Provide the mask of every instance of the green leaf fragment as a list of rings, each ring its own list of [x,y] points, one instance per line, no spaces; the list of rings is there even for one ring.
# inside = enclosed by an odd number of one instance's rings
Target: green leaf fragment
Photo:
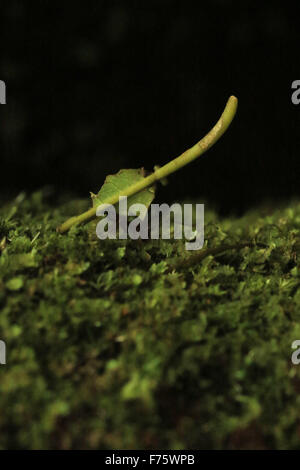
[[[107,176],[103,185],[97,195],[91,193],[93,207],[97,207],[102,204],[105,204],[109,200],[123,191],[130,186],[144,179],[145,177],[143,168],[141,169],[121,169],[117,174]],[[155,190],[154,185],[145,189],[136,194],[129,196],[127,202],[128,206],[138,203],[143,204],[148,208],[155,197]],[[116,208],[118,210],[117,205]]]

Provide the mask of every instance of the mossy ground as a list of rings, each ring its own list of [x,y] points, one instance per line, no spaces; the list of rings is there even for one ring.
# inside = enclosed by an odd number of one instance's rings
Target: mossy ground
[[[0,365],[0,447],[32,449],[133,448],[197,449],[262,448],[300,449],[300,367],[291,363],[291,343],[300,337],[300,270],[299,259],[300,203],[296,201],[276,209],[264,207],[239,218],[220,219],[205,207],[205,236],[207,248],[231,245],[237,247],[206,256],[187,265],[181,262],[194,254],[185,251],[183,241],[94,241],[87,226],[73,228],[65,235],[56,234],[55,227],[68,217],[86,208],[87,202],[75,201],[57,208],[49,207],[40,192],[16,200],[2,208],[0,222],[0,338],[7,344],[7,365]],[[250,246],[237,246],[245,242]]]

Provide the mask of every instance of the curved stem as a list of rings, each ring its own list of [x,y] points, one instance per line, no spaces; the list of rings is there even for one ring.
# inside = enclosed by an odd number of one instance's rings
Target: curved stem
[[[179,169],[186,165],[200,156],[218,141],[230,125],[236,113],[238,100],[235,96],[231,96],[228,100],[225,108],[219,120],[206,136],[205,136],[192,147],[176,158],[140,181],[130,186],[121,192],[103,202],[103,204],[115,205],[118,201],[120,196],[131,196],[145,189],[161,179],[165,178]],[[95,217],[96,213],[97,207],[92,207],[91,209],[77,216],[72,217],[57,228],[57,231],[61,233],[65,232],[73,226]]]

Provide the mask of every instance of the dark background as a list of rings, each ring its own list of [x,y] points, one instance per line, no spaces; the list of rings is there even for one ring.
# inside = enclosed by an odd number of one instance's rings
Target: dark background
[[[222,212],[240,212],[265,200],[277,201],[299,194],[300,108],[291,103],[291,82],[300,78],[299,63],[299,23],[294,2],[269,3],[250,1],[236,2],[221,0],[198,2],[164,0],[130,1],[30,1],[3,0],[0,7],[1,29],[0,78],[7,83],[7,104],[0,107],[1,169],[1,193],[15,195],[22,190],[30,191],[51,184],[57,195],[67,191],[77,196],[88,196],[89,191],[97,192],[107,174],[116,172],[121,168],[143,167],[152,171],[154,164],[163,165],[199,140],[215,124],[231,93],[239,98],[238,114],[228,132],[207,154],[170,177],[168,186],[160,189],[159,199],[169,202],[191,197],[217,208]]]

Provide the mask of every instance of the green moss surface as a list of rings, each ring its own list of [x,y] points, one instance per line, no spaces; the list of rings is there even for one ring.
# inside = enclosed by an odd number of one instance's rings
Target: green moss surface
[[[69,216],[87,208],[85,200],[65,203],[58,208],[49,207],[40,192],[29,196],[21,195],[11,203],[2,207],[0,215],[0,337],[7,345],[7,365],[0,365],[0,448],[45,449],[115,449],[149,449],[154,448],[183,449],[300,448],[300,367],[291,363],[291,343],[300,337],[300,270],[299,259],[300,203],[296,201],[276,209],[265,206],[238,218],[221,219],[205,205],[205,247],[197,254],[185,250],[183,241],[145,241],[117,240],[99,241],[92,236],[89,226],[74,227],[65,235],[56,234],[55,227]]]

